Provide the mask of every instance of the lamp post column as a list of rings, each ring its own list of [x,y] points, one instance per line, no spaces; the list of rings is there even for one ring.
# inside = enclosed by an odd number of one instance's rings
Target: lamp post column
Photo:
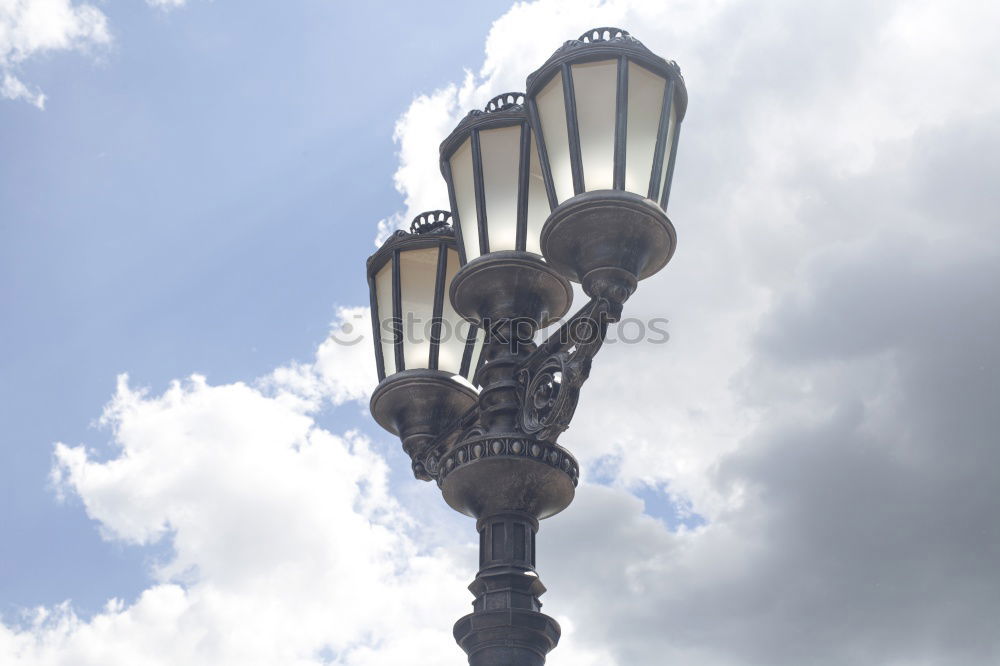
[[[470,490],[469,503],[484,506],[476,525],[479,536],[479,570],[469,589],[475,597],[472,613],[460,619],[454,627],[454,638],[468,655],[470,666],[542,666],[547,653],[558,644],[560,629],[556,621],[540,612],[542,605],[539,598],[546,590],[535,571],[535,543],[544,489],[530,478],[531,461],[518,461],[517,453],[530,453],[532,446],[542,447],[517,430],[521,388],[515,374],[521,362],[535,347],[531,340],[536,328],[531,320],[505,319],[487,327],[483,364],[475,378],[481,386],[479,429],[482,438],[470,448],[470,458],[478,454],[484,462],[490,453],[495,461],[510,456],[502,465],[508,471],[490,476],[489,483]],[[513,473],[520,477],[515,483],[504,482]]]
[[[561,631],[555,620],[539,612],[542,605],[538,597],[546,591],[534,570],[534,547],[538,521],[528,514],[516,512],[494,514],[477,520],[477,527],[480,537],[480,570],[468,589],[475,595],[474,612],[457,621],[454,630],[455,639],[468,655],[470,666],[542,666],[547,653],[557,645]]]

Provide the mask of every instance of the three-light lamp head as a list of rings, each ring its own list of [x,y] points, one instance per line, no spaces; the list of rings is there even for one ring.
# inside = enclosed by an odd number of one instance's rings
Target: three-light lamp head
[[[677,241],[674,228],[666,214],[681,124],[687,105],[687,91],[677,65],[656,55],[622,29],[598,28],[564,44],[527,80],[526,93],[505,93],[492,99],[483,110],[470,111],[440,146],[440,168],[448,189],[451,212],[434,211],[417,217],[410,233],[398,232],[369,259],[368,270],[379,384],[372,399],[372,413],[380,424],[401,436],[411,457],[430,442],[429,424],[450,422],[477,403],[476,391],[456,376],[474,384],[481,357],[483,329],[496,330],[496,322],[517,321],[521,335],[528,335],[564,317],[572,301],[571,281],[580,282],[588,296],[609,300],[617,314],[639,281],[659,271],[671,258]],[[425,336],[414,339],[407,322],[427,323]],[[463,321],[473,325],[463,337],[454,335]],[[428,474],[415,463],[414,472],[423,479]]]

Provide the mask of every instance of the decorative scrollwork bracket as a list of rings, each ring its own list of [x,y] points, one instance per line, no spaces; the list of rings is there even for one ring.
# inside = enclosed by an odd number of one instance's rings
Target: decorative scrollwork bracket
[[[540,439],[554,442],[569,426],[577,405],[581,387],[589,376],[593,358],[601,348],[605,338],[609,322],[616,320],[616,313],[620,312],[620,306],[604,298],[595,298],[557,331],[526,359],[516,375],[520,388],[520,400],[519,425],[523,431]]]
[[[534,373],[527,369],[520,370],[517,377],[522,391],[522,404],[519,416],[519,424],[523,431],[545,441],[555,441],[560,434],[568,428],[578,401],[580,388],[589,373],[589,359],[583,364],[579,359],[574,360],[569,352],[560,352],[551,355]]]

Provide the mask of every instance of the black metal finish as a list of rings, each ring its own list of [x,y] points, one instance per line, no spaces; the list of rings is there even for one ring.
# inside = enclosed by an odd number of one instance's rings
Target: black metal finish
[[[626,147],[628,108],[628,59],[620,56],[618,63],[616,97],[616,113],[613,172],[613,189],[620,190],[625,190]]]
[[[372,395],[370,409],[374,419],[384,428],[401,438],[404,450],[410,456],[413,473],[420,480],[431,480],[423,461],[440,431],[440,426],[451,422],[476,404],[477,394],[474,390],[455,381],[449,373],[433,370],[405,370],[394,374],[381,382]]]
[[[470,368],[472,361],[477,335],[477,327],[470,327],[469,333],[466,340],[460,372],[461,375],[465,377],[473,376],[476,368]],[[469,373],[471,369],[473,372]]]
[[[672,257],[676,244],[676,232],[663,210],[656,203],[633,193],[615,190],[598,190],[579,195],[565,202],[553,211],[542,230],[541,243],[543,253],[550,264],[573,281],[584,282],[587,274],[598,269],[620,269],[641,280],[661,270]]]
[[[539,612],[542,605],[538,598],[546,589],[534,572],[535,561],[534,544],[539,522],[531,515],[521,512],[506,512],[489,515],[476,521],[480,539],[480,569],[469,589],[475,595],[474,612],[457,621],[454,630],[456,641],[468,653],[470,666],[542,665],[546,654],[555,647],[560,636],[560,627],[553,619]]]
[[[370,311],[377,370],[377,375],[380,382],[386,376],[381,335],[381,324],[378,312],[378,305],[375,278],[375,273],[369,269],[367,279],[369,287],[370,299]]]
[[[372,397],[371,412],[379,424],[400,436],[418,477],[435,480],[449,506],[476,519],[480,542],[480,569],[469,588],[474,596],[473,612],[457,621],[453,634],[473,666],[542,666],[561,636],[557,622],[542,613],[539,598],[546,590],[535,572],[535,540],[540,521],[569,507],[580,475],[576,459],[556,441],[569,426],[594,357],[602,347],[610,324],[621,319],[623,305],[643,279],[660,270],[670,259],[677,243],[674,228],[665,213],[680,124],[688,99],[677,65],[654,55],[622,29],[597,28],[563,45],[528,81],[528,94],[505,93],[491,100],[484,111],[472,111],[441,145],[441,171],[448,183],[452,210],[458,210],[449,159],[466,140],[471,142],[477,223],[483,256],[468,260],[459,231],[458,250],[462,266],[447,287],[456,313],[482,327],[486,337],[475,378],[479,393],[436,370],[405,370],[382,380]],[[618,59],[613,190],[585,190],[571,67],[573,63]],[[521,127],[518,179],[516,249],[497,251],[490,244],[479,132],[515,124]],[[625,192],[629,66],[633,61],[665,77],[667,84],[648,191]],[[558,206],[534,96],[556,73],[561,71],[575,195]],[[368,261],[374,326],[377,320],[374,276],[379,267],[405,249],[399,243],[441,243],[433,315],[441,317],[446,268],[444,243],[456,243],[453,235],[432,216],[413,227],[415,234],[398,233]],[[536,145],[551,212],[541,232],[542,257],[525,251],[532,139]],[[568,279],[581,282],[590,301],[537,347],[532,340],[538,329],[564,317],[573,297]],[[477,331],[470,331],[461,368],[464,377],[470,374]],[[671,103],[678,108],[669,154],[664,150]],[[375,341],[380,377],[385,377],[380,344]],[[440,330],[436,327],[431,345],[439,345]],[[666,186],[659,191],[666,170]]]
[[[524,103],[524,92],[507,92],[496,96],[489,101],[483,110],[488,113],[503,111],[520,108]]]
[[[425,211],[418,215],[411,221],[410,230],[410,234],[424,234],[446,229],[450,229],[451,212],[442,210]]]
[[[560,319],[568,310],[572,301],[572,290],[566,279],[538,256],[527,252],[501,251],[480,257],[462,267],[454,277],[450,289],[452,303],[457,313],[470,322],[479,325],[487,325],[508,320],[524,321],[534,331]]]
[[[531,149],[532,132],[529,125],[525,123],[522,127],[519,151],[518,180],[517,220],[515,250],[526,251],[527,222],[529,201]]]

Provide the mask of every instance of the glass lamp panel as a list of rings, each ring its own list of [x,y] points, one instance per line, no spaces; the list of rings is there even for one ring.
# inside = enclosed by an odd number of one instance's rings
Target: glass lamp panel
[[[516,250],[518,186],[521,135],[522,127],[518,125],[481,130],[479,136],[485,199],[486,220],[488,225],[489,248],[491,252],[501,250]],[[463,223],[463,235],[465,230]]]
[[[648,196],[666,79],[634,63],[629,63],[628,85],[625,190],[644,196]]]
[[[540,241],[540,236],[542,228],[551,211],[545,189],[544,181],[535,140],[532,136],[529,169],[529,185],[525,251],[541,254]]]
[[[669,169],[672,149],[673,145],[676,141],[677,124],[676,119],[676,115],[677,109],[675,104],[670,100],[671,105],[668,117],[668,125],[666,143],[664,150],[663,166],[658,194],[658,201],[662,202],[668,181],[667,180],[671,169]]]
[[[438,369],[456,374],[460,373],[465,344],[468,336],[469,324],[455,312],[448,295],[448,289],[455,274],[459,268],[459,259],[457,251],[449,248],[447,257],[446,272],[444,285],[445,289],[443,303],[441,333],[438,361]]]
[[[393,330],[392,325],[393,308],[392,269],[392,263],[390,259],[382,268],[377,271],[375,278],[375,285],[379,325],[379,329],[376,334],[380,337],[385,373],[387,377],[396,372]]]
[[[400,277],[404,348],[404,369],[426,369],[429,365],[431,324],[432,320],[439,247],[434,247],[401,251],[400,256]]]
[[[477,212],[475,198],[474,176],[471,143],[471,138],[465,141],[453,154],[450,159],[450,164],[452,184],[454,188],[457,211],[465,253],[466,261],[471,261],[480,255],[480,247]]]
[[[618,60],[602,61],[574,64],[572,70],[584,181],[587,191],[613,189],[615,128]]]
[[[551,172],[557,201],[561,202],[574,196],[574,191],[569,149],[569,144],[563,87],[563,79],[560,71],[536,96],[535,100],[549,164]]]

